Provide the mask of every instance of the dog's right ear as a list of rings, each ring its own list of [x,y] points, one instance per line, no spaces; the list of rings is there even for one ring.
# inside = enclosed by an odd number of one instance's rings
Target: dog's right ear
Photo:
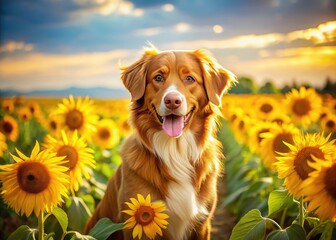
[[[131,101],[134,102],[140,99],[144,95],[146,86],[146,78],[148,66],[148,62],[151,58],[153,56],[158,54],[158,51],[154,48],[147,48],[146,47],[145,52],[141,58],[131,65],[127,67],[120,67],[121,70],[123,70],[121,77],[122,80],[124,85],[130,93],[131,95]]]

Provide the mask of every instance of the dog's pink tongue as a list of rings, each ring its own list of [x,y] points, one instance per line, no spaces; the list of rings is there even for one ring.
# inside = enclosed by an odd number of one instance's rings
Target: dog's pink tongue
[[[184,125],[183,118],[183,116],[169,115],[164,117],[162,129],[170,136],[173,137],[179,137],[182,133]]]

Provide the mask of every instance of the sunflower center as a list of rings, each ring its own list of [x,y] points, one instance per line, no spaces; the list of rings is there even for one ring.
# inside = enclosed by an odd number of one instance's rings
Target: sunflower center
[[[98,133],[100,139],[106,140],[109,139],[110,135],[111,135],[109,130],[106,128],[101,128]]]
[[[32,106],[30,106],[29,109],[32,114],[36,113],[35,112],[35,108]]]
[[[23,162],[19,167],[17,173],[17,177],[19,184],[20,188],[26,192],[36,194],[43,191],[44,190],[48,187],[50,180],[50,176],[47,168],[42,164],[38,162]]]
[[[309,173],[313,171],[314,169],[308,165],[308,162],[314,162],[313,158],[312,160],[312,155],[318,158],[323,159],[324,155],[322,151],[317,147],[305,147],[298,152],[294,160],[294,168],[297,173],[302,180],[304,180],[308,177]]]
[[[267,104],[263,104],[260,108],[261,111],[265,113],[268,113],[272,111],[273,110],[273,106],[271,104],[265,103]]]
[[[292,134],[288,133],[279,133],[275,138],[273,142],[273,150],[275,153],[278,152],[285,153],[290,151],[288,150],[290,150],[288,146],[283,143],[285,142],[291,144],[293,144],[294,143]]]
[[[9,122],[4,122],[2,127],[4,131],[6,134],[10,134],[13,130],[13,125]]]
[[[332,196],[335,201],[336,199],[336,167],[336,163],[334,163],[331,167],[326,170],[325,181],[326,189],[328,193]]]
[[[235,119],[237,119],[237,115],[235,114],[233,114],[230,119],[232,123]]]
[[[140,224],[144,226],[144,225],[148,225],[150,223],[154,220],[155,213],[153,209],[154,208],[152,208],[148,206],[140,206],[140,208],[136,211],[135,216],[136,221]]]
[[[301,99],[297,99],[294,103],[292,107],[293,112],[297,115],[301,116],[305,116],[311,109],[311,107],[310,102],[303,98]]]
[[[69,161],[63,165],[67,166],[70,170],[75,167],[78,161],[78,153],[74,147],[66,145],[65,145],[61,147],[60,147],[58,151],[57,152],[57,156],[66,156],[66,158],[65,159]]]
[[[51,129],[56,130],[57,129],[57,125],[56,121],[52,120],[53,121],[50,121],[49,125]]]
[[[242,120],[240,121],[239,122],[238,127],[241,131],[242,129],[243,131],[245,124],[243,120]]]
[[[67,113],[66,118],[66,125],[72,130],[80,129],[84,122],[84,118],[82,113],[76,109],[74,109]]]
[[[282,125],[284,121],[282,120],[284,119],[279,118],[275,118],[275,120],[274,118],[272,122],[279,124],[277,125]]]
[[[330,129],[333,129],[335,126],[335,122],[331,120],[329,120],[326,122],[326,126]]]

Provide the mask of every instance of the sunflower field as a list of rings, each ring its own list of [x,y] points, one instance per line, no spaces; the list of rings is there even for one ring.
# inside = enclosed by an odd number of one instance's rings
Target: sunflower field
[[[99,200],[103,197],[107,182],[121,162],[119,150],[124,138],[132,131],[127,122],[129,114],[129,100],[104,100],[70,96],[63,99],[12,98],[0,99],[0,239],[105,239],[112,233],[127,227],[133,229],[133,239],[141,239],[143,235],[150,239],[155,239],[169,223],[169,217],[165,212],[166,208],[163,202],[151,202],[150,195],[146,196],[138,195],[126,202],[124,213],[129,215],[130,219],[124,223],[113,223],[108,219],[102,218],[88,234],[83,233],[84,226]],[[330,95],[320,94],[314,89],[302,87],[283,94],[228,95],[223,97],[222,108],[222,116],[218,135],[223,144],[225,158],[223,176],[225,188],[225,195],[219,198],[218,209],[223,209],[233,216],[233,226],[228,235],[230,240],[243,239],[312,239],[330,240],[336,238],[336,98]],[[134,222],[134,217],[140,209],[147,216],[151,214],[157,217],[148,225],[148,218],[139,218],[138,224]],[[222,239],[214,233],[212,239]]]

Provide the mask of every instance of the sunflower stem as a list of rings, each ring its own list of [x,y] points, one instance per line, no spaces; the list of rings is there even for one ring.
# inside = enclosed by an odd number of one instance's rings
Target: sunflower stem
[[[281,214],[280,225],[282,227],[284,227],[285,223],[285,221],[287,214],[287,210],[289,209],[285,208],[283,211],[282,216]]]
[[[41,211],[39,216],[38,217],[38,240],[44,240],[44,218],[43,220],[44,216],[43,217],[44,213]]]
[[[303,197],[301,196],[299,204],[299,223],[303,228],[304,226],[304,208],[303,201]]]

